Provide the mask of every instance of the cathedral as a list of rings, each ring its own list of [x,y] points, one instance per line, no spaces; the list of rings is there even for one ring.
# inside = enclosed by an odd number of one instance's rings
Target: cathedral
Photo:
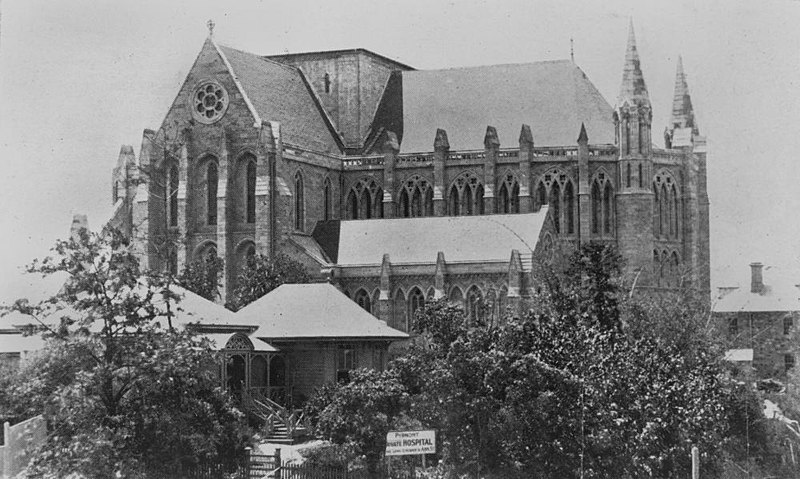
[[[365,49],[344,50],[262,56],[219,45],[210,33],[159,129],[144,131],[138,160],[131,146],[123,146],[112,176],[114,211],[111,223],[129,234],[146,267],[177,271],[198,258],[213,254],[225,260],[219,301],[228,300],[248,256],[286,254],[302,262],[319,281],[331,282],[358,304],[394,328],[407,331],[414,312],[428,298],[448,297],[472,314],[479,304],[492,304],[496,311],[522,308],[534,289],[533,266],[538,255],[592,241],[616,245],[625,261],[625,274],[638,289],[688,288],[709,291],[709,211],[706,181],[706,141],[697,128],[682,64],[678,61],[671,120],[664,131],[664,149],[652,143],[652,110],[631,25],[618,97],[612,107],[573,60],[421,71]]]

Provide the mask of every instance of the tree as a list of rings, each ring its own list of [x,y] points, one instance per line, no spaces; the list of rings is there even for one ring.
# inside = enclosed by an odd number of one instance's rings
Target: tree
[[[246,266],[237,279],[237,285],[234,291],[234,309],[240,309],[265,295],[282,284],[307,283],[311,281],[311,277],[306,268],[299,262],[282,253],[276,255],[271,259],[261,254],[258,254],[248,257]]]
[[[368,469],[372,474],[378,470],[383,452],[386,446],[386,434],[402,420],[402,414],[407,405],[408,395],[396,372],[389,371],[383,372],[362,369],[351,372],[351,381],[324,386],[306,406],[306,413],[314,421],[316,433],[338,445],[345,446],[343,450],[352,451],[352,455],[363,455]]]
[[[84,230],[78,238],[58,242],[54,249],[56,256],[33,264],[30,271],[45,274],[63,271],[69,275],[62,289],[56,296],[36,305],[18,301],[13,308],[34,318],[45,330],[48,345],[41,360],[31,365],[30,391],[26,396],[40,399],[52,431],[31,466],[30,474],[59,477],[75,473],[87,477],[135,477],[159,471],[176,474],[206,461],[230,462],[248,439],[241,414],[221,387],[216,372],[219,359],[204,340],[181,328],[173,328],[171,309],[163,306],[180,300],[160,275],[141,271],[126,239],[116,231],[106,230],[100,234],[89,234]]]
[[[208,254],[202,255],[191,262],[187,263],[183,270],[177,278],[177,282],[186,289],[210,301],[215,301],[220,297],[219,288],[219,282],[222,276],[224,269],[224,260],[218,257],[213,249]]]

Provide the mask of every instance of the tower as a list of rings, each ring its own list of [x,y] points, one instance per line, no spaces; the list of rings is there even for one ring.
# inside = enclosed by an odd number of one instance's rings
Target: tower
[[[652,216],[653,194],[650,187],[650,180],[652,173],[652,157],[651,130],[652,110],[639,59],[632,22],[630,23],[621,87],[614,114],[617,142],[619,146],[619,186],[616,199],[616,213],[617,235],[619,251],[625,259],[628,272],[639,277],[638,284],[649,284],[648,276],[652,263],[653,225]]]
[[[685,210],[683,228],[686,255],[684,259],[686,279],[696,288],[703,291],[710,291],[709,222],[709,203],[707,185],[706,137],[700,135],[698,125],[695,118],[682,58],[679,56],[676,71],[675,86],[670,124],[665,131],[665,147],[682,151],[685,180],[683,195]]]

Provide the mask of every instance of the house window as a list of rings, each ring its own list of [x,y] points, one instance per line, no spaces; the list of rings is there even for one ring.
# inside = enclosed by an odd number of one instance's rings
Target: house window
[[[342,382],[347,383],[350,379],[350,373],[356,366],[356,351],[354,345],[339,345],[337,349],[337,354],[336,377],[337,382]]]
[[[359,289],[356,293],[354,297],[354,301],[362,308],[366,311],[371,313],[372,311],[371,309],[370,298],[367,292],[363,289]]]
[[[791,332],[793,325],[793,318],[791,317],[785,317],[783,321],[783,329],[784,335],[789,335]]]
[[[735,316],[734,318],[729,318],[728,323],[728,332],[730,336],[734,336],[738,335],[739,331],[738,324],[738,320]]]
[[[794,367],[795,363],[795,358],[793,354],[785,354],[784,357],[784,362],[785,370],[788,371]]]

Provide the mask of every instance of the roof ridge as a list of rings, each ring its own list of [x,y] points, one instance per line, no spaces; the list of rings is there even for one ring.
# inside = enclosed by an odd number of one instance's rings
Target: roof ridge
[[[496,64],[490,64],[470,66],[464,66],[433,69],[418,69],[406,72],[402,74],[411,73],[420,73],[446,71],[463,70],[486,68],[508,67],[534,65],[538,65],[550,63],[556,63],[575,64],[568,59],[559,59],[557,60],[544,60],[529,62],[515,62]]]

